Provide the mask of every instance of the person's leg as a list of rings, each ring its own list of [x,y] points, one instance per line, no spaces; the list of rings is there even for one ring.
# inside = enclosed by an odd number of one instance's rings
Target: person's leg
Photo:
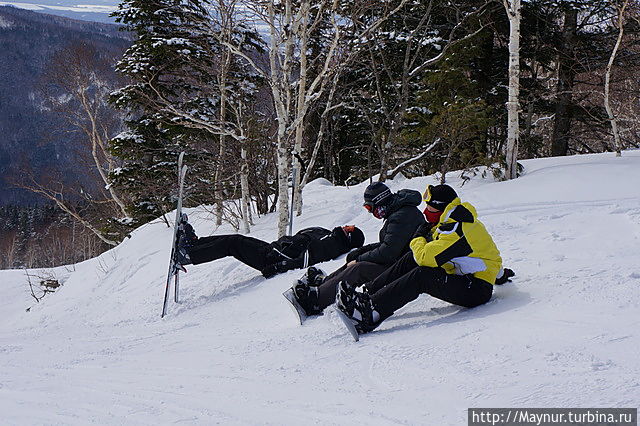
[[[453,304],[471,308],[486,303],[491,299],[493,288],[491,284],[470,275],[449,275],[441,268],[418,267],[387,285],[371,296],[374,307],[383,319],[393,314],[396,310],[417,298],[420,294],[425,293]]]
[[[345,264],[339,268],[338,269],[327,276],[325,277],[324,281],[332,279],[336,276],[342,273],[348,266],[348,264]]]
[[[339,271],[339,273],[333,273],[326,278],[321,285],[317,287],[318,293],[318,305],[321,311],[335,302],[338,283],[341,281],[345,281],[354,286],[358,286],[372,280],[385,270],[387,266],[369,262],[358,262],[353,265],[347,267]]]
[[[397,261],[377,276],[371,281],[364,284],[364,285],[370,295],[375,293],[389,283],[390,283],[417,267],[412,251],[409,251]]]
[[[195,244],[188,250],[189,256],[193,264],[198,264],[207,262],[229,256],[232,256],[243,263],[258,270],[263,270],[267,263],[267,255],[273,250],[270,244],[255,238],[234,234],[199,238]]]

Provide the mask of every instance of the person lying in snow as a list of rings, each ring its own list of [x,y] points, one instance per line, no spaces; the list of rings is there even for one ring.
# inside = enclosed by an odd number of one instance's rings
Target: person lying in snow
[[[421,204],[421,194],[417,191],[406,189],[393,193],[384,183],[376,182],[368,186],[364,193],[364,208],[378,219],[385,220],[379,234],[379,242],[364,246],[349,253],[346,264],[327,277],[320,269],[313,267],[309,268],[306,274],[292,287],[296,300],[308,315],[319,315],[328,306],[335,302],[338,283],[343,280],[358,285],[371,280],[379,275],[409,250],[409,244],[414,233],[426,221],[417,206]]]
[[[352,320],[359,334],[371,332],[398,309],[425,293],[450,303],[470,308],[486,303],[491,299],[496,277],[500,274],[504,281],[515,274],[510,270],[502,271],[502,261],[499,251],[484,225],[478,220],[475,208],[467,202],[462,203],[453,189],[447,185],[429,186],[423,196],[427,206],[424,212],[428,221],[419,227],[410,243],[411,251],[376,278],[364,284],[362,292],[356,291],[356,284],[343,279],[338,286],[336,302],[338,308]]]
[[[182,265],[199,264],[230,256],[253,268],[258,270],[267,278],[286,271],[299,268],[334,259],[354,248],[362,247],[365,239],[363,232],[353,225],[337,227],[330,231],[320,227],[313,227],[304,229],[292,236],[284,236],[270,243],[255,238],[236,234],[211,236],[198,238],[192,226],[188,222],[184,224],[185,233],[180,237],[178,247],[178,262]]]

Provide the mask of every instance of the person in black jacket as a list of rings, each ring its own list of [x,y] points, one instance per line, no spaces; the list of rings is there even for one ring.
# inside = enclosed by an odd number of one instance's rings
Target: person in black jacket
[[[284,236],[273,242],[269,243],[255,238],[237,234],[211,236],[198,238],[190,224],[186,223],[184,237],[180,239],[178,257],[180,265],[199,264],[230,256],[255,269],[259,270],[267,278],[289,270],[305,267],[333,259],[351,250],[362,246],[365,238],[363,232],[353,225],[337,227],[330,231],[324,228],[318,227],[306,228],[291,236]]]
[[[318,315],[328,306],[335,302],[338,283],[343,280],[356,285],[372,280],[384,271],[396,261],[409,251],[409,244],[416,229],[425,222],[423,215],[417,207],[421,204],[422,200],[421,194],[417,191],[406,189],[393,193],[384,183],[374,182],[365,189],[363,207],[376,217],[385,221],[379,233],[379,242],[367,245],[352,251],[347,256],[347,264],[326,277],[319,269],[311,267],[293,288],[297,301],[308,315]]]

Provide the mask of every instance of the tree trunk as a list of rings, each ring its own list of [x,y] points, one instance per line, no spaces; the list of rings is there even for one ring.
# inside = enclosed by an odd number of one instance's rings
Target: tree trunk
[[[97,122],[99,118],[95,110],[91,107],[91,103],[87,96],[87,91],[85,87],[78,91],[80,100],[87,117],[91,125],[91,129],[84,130],[91,142],[92,158],[102,180],[112,199],[118,207],[121,215],[126,218],[127,214],[125,203],[120,198],[115,189],[108,179],[107,171],[104,170],[103,164],[99,157],[99,147],[101,152],[106,153],[105,145],[106,147],[105,139],[102,138],[99,131]]]
[[[300,73],[298,85],[298,94],[296,108],[296,118],[305,115],[304,105],[306,101],[308,62],[307,58],[308,32],[307,25],[308,27],[309,1],[305,0],[300,4],[300,22],[298,22],[294,31],[300,35]],[[294,201],[294,208],[298,217],[302,212],[302,191],[303,187],[301,184],[302,176],[302,166],[298,158],[293,157],[293,167],[297,169],[299,173],[296,173],[294,185],[295,190]],[[300,157],[302,154],[302,148],[305,120],[300,120],[295,131],[295,139],[294,150]]]
[[[517,162],[519,135],[519,71],[520,29],[520,23],[521,17],[520,0],[505,0],[505,6],[509,19],[510,25],[509,48],[509,76],[507,108],[508,116],[507,136],[506,159],[506,179],[513,179],[517,177]]]
[[[571,103],[572,105],[572,93],[575,76],[574,61],[574,50],[578,11],[574,8],[567,6],[564,15],[564,21],[562,43],[558,57],[558,78],[554,124],[551,145],[551,152],[553,156],[564,156],[568,154],[569,140],[569,134],[572,118]]]
[[[287,139],[283,137],[278,140],[277,156],[278,166],[277,164],[278,174],[278,219],[278,238],[286,235],[289,218],[289,204],[288,181],[291,169],[289,151],[288,153],[289,144]]]
[[[620,46],[624,33],[624,26],[623,22],[624,16],[624,12],[628,4],[628,0],[625,0],[622,5],[618,10],[618,21],[619,33],[616,42],[609,59],[605,74],[604,97],[605,108],[607,112],[608,118],[611,123],[612,130],[614,138],[614,144],[616,151],[616,156],[621,157],[621,142],[620,135],[615,115],[614,114],[610,102],[610,81],[611,73],[617,52]]]
[[[222,177],[222,168],[225,163],[224,158],[226,147],[226,136],[221,133],[219,140],[219,150],[214,178],[215,191],[214,189],[215,204],[216,226],[222,225],[223,211],[223,203],[224,199],[223,190],[221,183]],[[226,110],[227,106],[226,85],[227,76],[230,63],[230,53],[228,49],[224,49],[222,60],[219,73],[220,107],[219,117],[221,125],[225,125],[227,117]],[[225,31],[231,31],[228,27]]]
[[[291,35],[284,42],[283,58],[281,63],[281,35],[276,32],[277,19],[274,2],[270,1],[268,5],[268,15],[270,30],[270,47],[269,51],[270,69],[270,87],[272,92],[274,104],[278,122],[277,143],[278,197],[277,201],[278,215],[278,239],[286,234],[289,217],[289,204],[288,183],[291,167],[290,141],[287,132],[290,122],[290,115],[291,85],[289,79],[291,62],[293,58],[293,43]],[[285,8],[284,25],[291,30],[292,18],[291,1],[285,1]]]
[[[247,152],[245,147],[245,143],[243,140],[241,148],[241,168],[240,172],[241,190],[241,202],[242,224],[243,233],[247,234],[250,233],[250,225],[249,227],[250,219],[249,215],[250,213],[250,196],[248,180],[249,168],[247,160]]]

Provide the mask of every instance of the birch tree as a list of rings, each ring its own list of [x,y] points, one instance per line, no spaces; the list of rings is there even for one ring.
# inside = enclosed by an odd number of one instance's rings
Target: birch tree
[[[339,69],[339,64],[348,61],[349,49],[343,43],[348,28],[354,28],[352,17],[344,12],[339,0],[322,0],[318,1],[304,0],[262,0],[246,5],[257,19],[266,24],[269,32],[268,53],[269,63],[268,68],[262,67],[234,45],[229,45],[235,53],[244,57],[266,80],[270,88],[277,122],[277,158],[278,224],[279,236],[285,235],[288,223],[290,200],[288,190],[292,167],[299,167],[298,160],[293,154],[301,152],[305,123],[310,109],[328,90]],[[382,10],[381,17],[360,29],[360,36],[365,36],[377,28],[384,20],[402,7],[409,0],[401,0],[397,6],[392,8],[386,1],[382,6],[377,2],[352,2],[349,6],[350,10],[356,10],[358,19],[370,9]],[[307,48],[311,36],[324,21],[329,23],[326,33],[327,44],[322,55],[311,58]],[[300,206],[302,185],[298,185],[298,206]],[[296,183],[305,182],[305,178],[297,174]]]
[[[219,107],[219,123],[226,123],[227,119],[227,81],[231,58],[231,53],[228,48],[223,48],[219,56],[218,67]],[[219,36],[222,42],[229,43],[232,35],[235,6],[235,1],[218,0],[215,6],[218,18],[219,26]],[[224,162],[219,160],[216,164],[214,179],[216,206],[216,226],[222,225],[223,209],[223,200],[221,176]],[[218,159],[224,158],[226,143],[226,135],[222,132],[219,136]]]
[[[250,31],[239,12],[237,0],[218,0],[215,4],[214,31],[221,48],[217,63],[219,102],[219,116],[220,130],[225,126],[229,126],[232,132],[220,131],[219,137],[218,158],[224,160],[227,147],[227,140],[230,135],[232,140],[240,146],[239,170],[241,191],[241,225],[243,232],[249,233],[250,196],[248,180],[249,168],[247,160],[247,123],[248,117],[247,106],[257,94],[257,88],[261,83],[253,70],[246,63],[244,58],[234,55],[230,47],[234,45],[247,54],[252,50],[261,51],[257,33]],[[215,194],[216,202],[216,225],[222,225],[223,211],[222,174],[226,161],[218,161],[216,168],[214,179],[216,186]],[[212,133],[216,133],[218,129],[211,129]]]
[[[115,245],[122,234],[111,225],[127,221],[126,196],[114,188],[109,175],[121,164],[109,151],[108,142],[122,125],[122,117],[107,107],[106,98],[116,80],[111,67],[111,57],[105,57],[92,45],[75,41],[57,53],[49,63],[42,82],[43,106],[62,117],[69,126],[65,131],[78,132],[83,149],[79,152],[88,156],[78,158],[78,168],[84,167],[84,173],[94,176],[96,185],[80,186],[67,181],[63,177],[50,175],[43,179],[36,179],[35,173],[25,168],[23,180],[17,184],[54,202],[59,209],[109,245]],[[102,218],[89,218],[78,211],[76,207],[78,199],[82,199],[101,213]]]
[[[622,41],[624,33],[624,20],[625,10],[629,4],[629,0],[623,0],[622,2],[616,5],[616,15],[618,31],[618,36],[610,56],[605,72],[604,95],[604,103],[614,138],[614,145],[617,157],[621,156],[622,145],[617,121],[611,105],[610,98],[611,74],[614,62]]]
[[[46,79],[47,102],[57,112],[61,113],[70,124],[84,135],[84,140],[90,149],[92,165],[99,175],[107,199],[113,203],[120,218],[125,218],[127,214],[124,202],[120,193],[112,185],[108,176],[120,163],[108,150],[108,141],[118,129],[121,117],[108,108],[106,98],[113,84],[98,74],[107,75],[110,71],[110,61],[114,58],[102,58],[94,46],[78,42],[57,53],[51,63]]]
[[[507,108],[508,116],[505,177],[508,179],[513,179],[517,177],[517,163],[519,136],[519,100],[520,46],[521,0],[502,0],[509,20],[509,49],[508,95]]]

